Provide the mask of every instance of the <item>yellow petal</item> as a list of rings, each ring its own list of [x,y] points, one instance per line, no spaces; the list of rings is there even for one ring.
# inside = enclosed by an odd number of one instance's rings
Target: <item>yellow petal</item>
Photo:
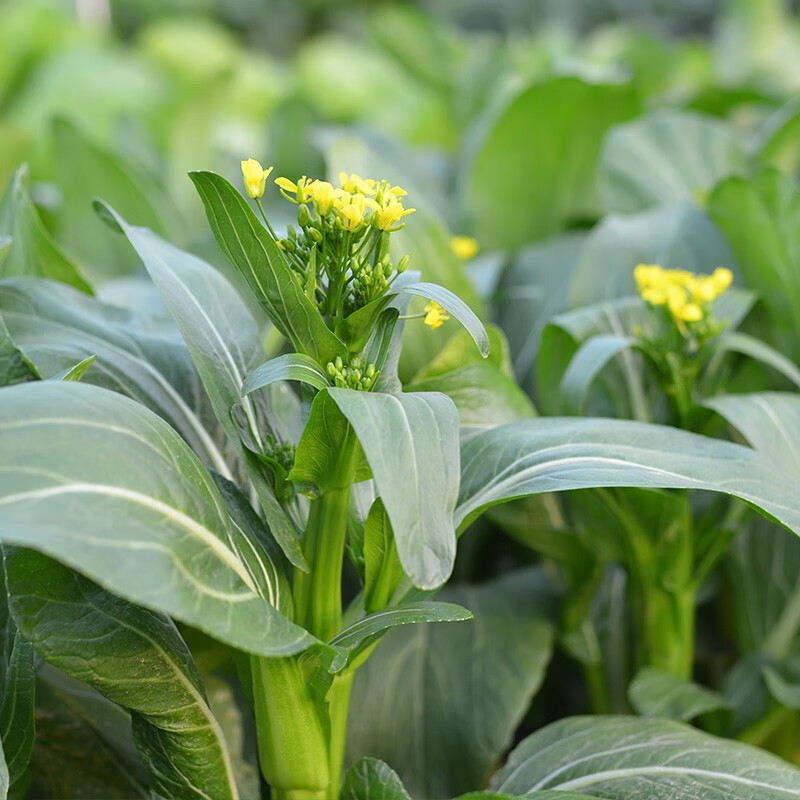
[[[479,249],[478,242],[473,238],[466,236],[453,236],[450,241],[452,249],[458,258],[465,260],[473,258],[477,253]]]

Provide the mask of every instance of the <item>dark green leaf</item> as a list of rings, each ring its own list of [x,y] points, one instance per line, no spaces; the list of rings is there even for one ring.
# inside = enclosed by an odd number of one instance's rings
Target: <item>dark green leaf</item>
[[[353,759],[371,754],[394,765],[414,798],[444,798],[483,784],[507,746],[541,682],[553,647],[554,629],[549,617],[553,604],[553,594],[542,571],[529,568],[477,586],[446,587],[436,598],[464,605],[474,613],[474,619],[454,625],[412,626],[389,632],[356,675],[349,723],[348,756]]]
[[[138,607],[116,597],[46,556],[29,550],[8,548],[4,560],[13,617],[41,656],[71,676],[92,686],[111,700],[131,710],[134,739],[149,772],[152,788],[163,797],[235,799],[239,797],[226,747],[218,724],[209,709],[199,673],[186,646],[170,618]]]
[[[194,172],[190,175],[201,197],[214,235],[223,252],[241,273],[276,327],[287,337],[296,350],[313,357],[322,367],[337,356],[346,354],[346,347],[326,326],[316,307],[305,294],[297,278],[275,242],[238,191],[222,177],[210,172]]]

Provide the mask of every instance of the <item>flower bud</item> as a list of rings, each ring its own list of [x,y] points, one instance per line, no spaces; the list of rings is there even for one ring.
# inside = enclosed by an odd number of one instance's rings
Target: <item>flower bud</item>
[[[323,240],[323,236],[321,232],[317,229],[313,227],[308,227],[307,232],[308,236],[317,244],[321,244]],[[301,208],[305,208],[305,206],[301,206]]]
[[[297,215],[298,223],[303,229],[309,226],[310,220],[310,214],[308,208],[305,204],[300,204],[298,207],[298,211]]]
[[[397,273],[403,273],[407,268],[410,260],[410,256],[406,253],[400,260],[397,266]]]

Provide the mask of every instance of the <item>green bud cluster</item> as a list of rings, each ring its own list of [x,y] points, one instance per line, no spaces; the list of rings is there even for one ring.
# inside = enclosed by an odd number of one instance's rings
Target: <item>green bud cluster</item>
[[[349,388],[360,391],[369,391],[374,385],[379,375],[374,364],[370,364],[365,367],[362,360],[357,357],[352,358],[347,365],[340,356],[335,361],[327,363],[327,371],[336,386],[342,388]]]
[[[265,457],[275,462],[288,473],[292,468],[294,464],[295,454],[295,446],[290,442],[281,443],[275,437],[270,434],[266,434],[262,451]]]

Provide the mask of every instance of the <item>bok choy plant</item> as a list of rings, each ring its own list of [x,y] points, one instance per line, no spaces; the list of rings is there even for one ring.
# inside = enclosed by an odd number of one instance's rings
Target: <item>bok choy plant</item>
[[[297,222],[280,237],[260,206],[271,172],[252,159],[242,163],[245,188],[262,218],[232,184],[213,172],[191,173],[215,239],[253,303],[246,302],[222,272],[97,202],[98,214],[134,246],[183,341],[164,322],[143,322],[72,288],[43,278],[10,277],[0,282],[2,331],[0,411],[0,524],[7,603],[2,606],[2,792],[24,791],[34,736],[34,678],[38,664],[45,698],[75,696],[75,680],[91,687],[93,729],[108,731],[120,709],[129,714],[133,744],[109,747],[125,768],[129,796],[172,798],[256,798],[262,789],[241,763],[241,725],[218,713],[199,664],[205,652],[232,661],[255,720],[258,763],[273,800],[409,797],[395,773],[377,760],[361,760],[343,776],[351,685],[390,627],[414,623],[471,624],[469,608],[434,598],[452,573],[458,538],[485,510],[509,500],[546,492],[605,487],[700,489],[738,497],[794,532],[800,532],[800,509],[795,480],[768,453],[669,427],[628,420],[535,417],[521,410],[502,424],[467,425],[469,380],[492,400],[494,362],[475,359],[489,355],[490,334],[458,296],[411,273],[407,257],[392,258],[389,242],[411,212],[399,187],[342,173],[338,187],[324,180],[275,180],[284,198],[296,206]],[[770,755],[671,723],[611,717],[565,719],[527,738],[492,780],[490,797],[579,798],[607,786],[606,797],[640,797],[643,783],[662,792],[717,786],[726,798],[800,797],[800,772]],[[406,392],[397,374],[405,324],[439,327],[452,318],[464,326],[474,347]],[[264,362],[263,321],[281,335],[282,351]],[[461,371],[472,362],[488,364],[487,371]],[[426,301],[422,311],[409,306],[414,297]]]

